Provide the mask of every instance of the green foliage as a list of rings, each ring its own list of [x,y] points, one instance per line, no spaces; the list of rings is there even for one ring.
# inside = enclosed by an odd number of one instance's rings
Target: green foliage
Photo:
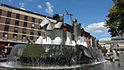
[[[105,28],[106,26],[108,29],[109,34],[110,33],[112,37],[120,35],[124,33],[124,0],[113,0],[114,4],[114,6],[110,9],[109,10],[109,14],[106,16],[110,19],[106,20]]]

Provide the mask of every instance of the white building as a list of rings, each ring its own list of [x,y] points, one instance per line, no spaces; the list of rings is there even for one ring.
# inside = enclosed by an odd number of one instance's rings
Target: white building
[[[99,45],[100,43],[101,47],[107,47],[105,48],[109,51],[107,52],[110,52],[111,44],[111,38],[103,38],[99,40]]]

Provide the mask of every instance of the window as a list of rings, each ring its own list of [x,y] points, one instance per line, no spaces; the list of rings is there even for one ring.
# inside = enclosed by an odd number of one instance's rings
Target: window
[[[4,31],[8,31],[9,30],[9,26],[7,25],[5,25],[4,30]]]
[[[0,8],[0,15],[2,15],[2,10]]]
[[[34,28],[34,24],[31,24],[31,28]]]
[[[24,20],[28,21],[26,20],[28,20],[28,16],[24,16]]]
[[[16,19],[20,19],[20,14],[16,14]]]
[[[3,37],[6,38],[8,37],[8,33],[3,33]]]
[[[9,24],[11,20],[10,18],[6,18],[6,24]]]
[[[27,22],[24,22],[24,25],[22,26],[27,27]]]
[[[11,13],[13,12],[8,11],[7,16],[7,17],[11,17]]]
[[[40,36],[41,35],[41,31],[38,31],[38,35]]]
[[[17,19],[15,22],[15,25],[19,25],[19,21]]]
[[[42,19],[39,19],[39,23],[43,22],[42,21]]]
[[[27,29],[25,28],[23,28],[23,33],[26,33]]]
[[[13,34],[13,38],[16,39],[17,38],[17,34]]]
[[[33,36],[30,36],[30,40],[33,40]]]
[[[22,39],[25,40],[26,40],[26,35],[22,35]]]
[[[34,30],[31,30],[30,34],[34,34]]]
[[[18,32],[18,27],[14,27],[14,32]]]
[[[32,22],[35,22],[35,18],[33,16],[32,18]]]

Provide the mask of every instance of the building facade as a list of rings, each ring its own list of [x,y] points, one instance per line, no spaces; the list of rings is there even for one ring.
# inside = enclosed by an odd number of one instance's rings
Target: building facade
[[[5,44],[7,46],[14,46],[16,44],[24,43],[28,43],[27,38],[31,40],[32,41],[36,41],[39,36],[42,35],[40,36],[45,36],[45,29],[40,27],[40,25],[39,25],[43,19],[47,17],[52,23],[55,23],[59,21],[53,17],[50,17],[36,13],[29,11],[17,8],[3,4],[1,4],[0,9],[0,44]],[[96,38],[90,35],[91,34],[87,32],[82,28],[81,32],[81,36],[84,36],[86,39],[87,44],[89,48],[94,46],[98,46],[94,43],[96,39]],[[74,27],[68,24],[63,24],[63,30],[68,31],[72,33],[74,33],[73,31]]]
[[[87,44],[89,48],[93,47],[92,44],[92,35],[91,37],[90,33],[86,32],[83,27],[81,31],[81,36],[84,36],[86,39]]]
[[[108,51],[109,52],[111,52],[112,45],[111,38],[103,38],[99,40],[99,45],[100,43],[101,47],[105,47]]]
[[[73,27],[71,25],[67,24],[63,24],[63,30],[73,33]]]
[[[45,32],[44,28],[41,28],[39,25],[43,19],[47,17],[51,22],[56,23],[56,20],[50,17],[39,14],[25,10],[13,7],[3,4],[1,4],[0,9],[0,44],[5,44],[7,46],[12,46],[18,43],[26,43],[28,42],[27,39],[28,38],[33,41],[35,41],[40,35],[44,36]]]
[[[116,46],[120,47],[124,47],[124,35],[114,38],[112,38],[112,43],[116,48]]]

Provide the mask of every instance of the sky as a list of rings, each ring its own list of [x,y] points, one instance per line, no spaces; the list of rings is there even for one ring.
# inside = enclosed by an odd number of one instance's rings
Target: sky
[[[106,28],[104,27],[105,19],[109,19],[105,16],[109,13],[108,10],[114,5],[112,1],[113,0],[0,0],[0,4],[2,3],[15,7],[23,9],[37,13],[44,15],[50,16],[51,17],[55,14],[62,14],[66,13],[65,10],[66,10],[73,15],[72,16],[73,20],[75,17],[80,24],[81,22],[81,27],[85,29],[85,31],[89,32],[90,34],[94,36],[98,39],[105,38],[111,38],[111,37]],[[69,16],[65,16],[64,19],[65,21],[64,22],[71,25],[71,22]]]

